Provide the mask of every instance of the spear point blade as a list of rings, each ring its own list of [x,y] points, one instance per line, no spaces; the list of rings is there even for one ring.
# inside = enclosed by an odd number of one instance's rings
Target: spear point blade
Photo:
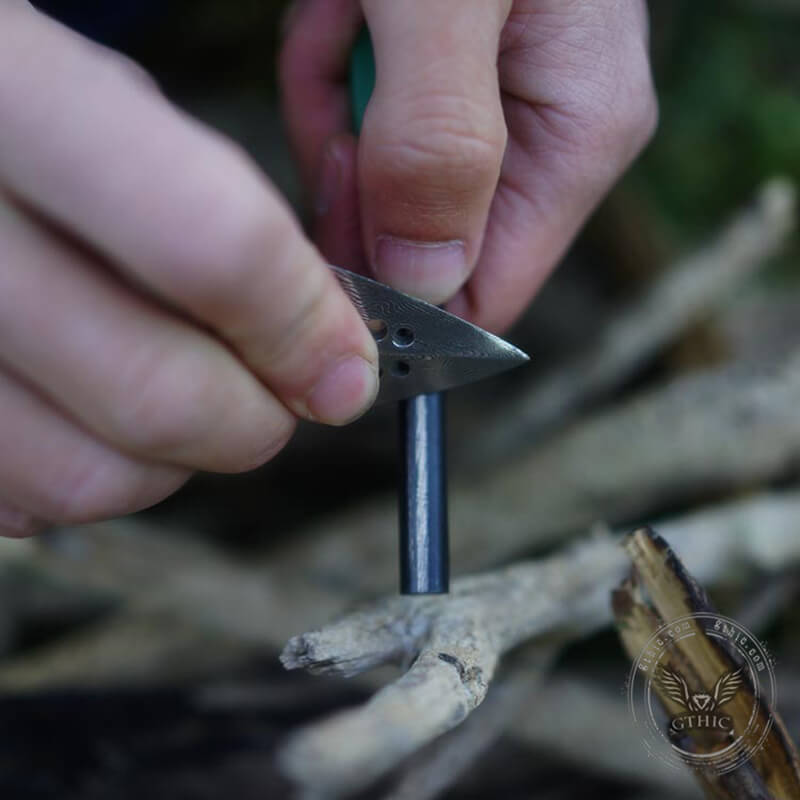
[[[446,390],[487,378],[527,362],[529,357],[510,343],[444,310],[365,277],[333,266],[336,277],[375,336],[380,356],[381,386],[377,402],[397,401],[411,396]]]

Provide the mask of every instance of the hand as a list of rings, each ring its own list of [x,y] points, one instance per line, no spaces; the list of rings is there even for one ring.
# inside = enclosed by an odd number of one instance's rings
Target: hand
[[[339,425],[369,406],[377,389],[377,354],[373,338],[315,249],[305,239],[287,207],[239,149],[171,107],[142,72],[123,58],[87,41],[18,1],[0,7],[0,420],[0,534],[27,534],[49,521],[75,523],[123,514],[153,503],[177,489],[193,470],[238,471],[258,466],[279,451],[291,436],[297,416]]]
[[[447,307],[487,329],[502,330],[523,310],[561,256],[587,216],[653,133],[657,116],[648,60],[648,25],[644,1],[633,0],[361,0],[298,0],[291,13],[280,65],[285,112],[305,183],[316,192],[316,239],[329,261],[351,268],[366,264],[378,279]],[[349,52],[362,23],[362,10],[372,35],[378,78],[357,145],[348,133],[350,118],[346,81]]]

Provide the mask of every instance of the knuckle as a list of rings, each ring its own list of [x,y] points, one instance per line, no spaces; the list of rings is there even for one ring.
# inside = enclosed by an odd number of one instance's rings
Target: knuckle
[[[295,426],[293,418],[287,413],[282,423],[264,430],[259,434],[254,435],[253,430],[250,426],[244,433],[243,439],[244,447],[238,457],[229,468],[229,472],[247,472],[263,465],[272,460],[289,442],[294,434]]]
[[[608,84],[603,91],[585,91],[570,110],[570,116],[574,123],[572,133],[565,138],[569,143],[602,158],[604,163],[615,172],[623,170],[643,148],[654,134],[658,121],[658,104],[648,70],[641,78],[627,77]]]
[[[128,449],[149,457],[176,463],[188,463],[194,467],[229,472],[245,471],[265,463],[285,446],[293,432],[292,416],[281,408],[277,411],[264,401],[256,386],[243,375],[221,375],[212,365],[205,347],[166,355],[157,348],[149,347],[129,367],[118,389],[120,396],[114,404],[111,437]]]
[[[120,512],[120,508],[125,506],[126,485],[121,475],[102,458],[87,458],[71,460],[59,474],[58,479],[49,483],[45,490],[46,494],[44,501],[47,517],[57,523],[64,524],[80,524],[112,517]]]
[[[659,118],[659,107],[656,94],[650,82],[642,91],[637,104],[637,110],[631,121],[631,126],[634,142],[639,150],[645,146],[653,136],[658,126]]]
[[[647,142],[654,133],[658,119],[658,103],[653,85],[648,56],[637,36],[633,47],[627,48],[628,55],[623,64],[618,64],[616,74],[612,84],[614,88],[612,102],[604,104],[604,108],[596,111],[605,118],[610,135],[614,137],[623,159],[630,160]]]
[[[329,329],[331,286],[322,270],[307,270],[303,281],[292,279],[288,281],[281,280],[276,276],[275,290],[276,296],[281,298],[281,306],[276,308],[264,348],[262,368],[267,372],[280,371],[287,363],[296,362],[309,341],[318,341],[322,346],[332,335]],[[296,265],[292,259],[283,263],[276,273],[290,276]]]
[[[208,185],[201,196],[194,198],[192,206],[184,209],[185,227],[191,234],[170,242],[170,251],[165,257],[181,292],[190,294],[193,305],[203,313],[214,315],[219,310],[237,311],[250,295],[255,281],[262,275],[267,262],[283,251],[297,234],[291,215],[272,197],[245,154],[232,144],[228,153],[228,165],[222,164],[219,173],[226,176],[224,180]]]
[[[385,144],[380,145],[383,170],[396,174],[399,179],[406,179],[410,173],[415,178],[425,177],[467,187],[480,186],[497,178],[507,142],[507,131],[502,115],[472,114],[458,113],[458,109],[448,110],[448,106],[457,104],[439,101],[426,103],[418,112],[384,136]]]
[[[129,461],[125,456],[92,447],[86,450],[81,459],[71,459],[66,468],[59,475],[59,479],[48,487],[44,505],[49,519],[58,524],[86,524],[138,511],[160,501],[178,489],[191,476],[188,471],[176,468],[141,464]]]
[[[629,88],[626,100],[614,116],[610,131],[616,142],[622,164],[625,167],[643,148],[654,134],[658,121],[658,103],[649,79],[647,83],[641,82]]]
[[[154,76],[146,68],[129,56],[118,51],[100,44],[91,43],[100,59],[104,68],[115,71],[117,75],[121,80],[138,84],[146,88],[160,93],[160,88]]]
[[[219,406],[220,387],[212,378],[209,368],[187,354],[168,354],[156,347],[146,346],[130,363],[120,379],[118,387],[119,396],[111,406],[111,436],[136,452],[167,456],[203,436],[213,418],[213,409]]]
[[[300,75],[307,62],[307,52],[303,47],[303,42],[299,40],[296,27],[286,27],[285,36],[278,52],[277,67],[278,80],[282,91],[287,92]]]

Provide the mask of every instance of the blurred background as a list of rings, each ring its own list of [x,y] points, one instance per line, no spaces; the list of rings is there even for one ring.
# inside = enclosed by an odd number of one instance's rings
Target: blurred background
[[[507,338],[532,355],[531,366],[449,397],[455,574],[546,553],[600,521],[622,531],[643,520],[670,518],[767,493],[791,494],[797,487],[800,432],[787,409],[800,408],[792,358],[800,352],[800,242],[793,230],[792,185],[800,179],[800,3],[793,0],[677,1],[651,4],[653,65],[661,110],[659,130],[647,150],[594,215],[558,271]],[[276,657],[286,637],[322,624],[352,602],[394,590],[395,421],[392,409],[378,409],[345,430],[303,426],[289,448],[265,468],[243,476],[199,475],[174,497],[145,513],[102,529],[57,531],[36,543],[0,549],[0,793],[10,798],[288,797],[291,789],[270,758],[289,730],[369,696],[369,685],[284,673]],[[285,2],[206,0],[116,2],[47,0],[35,4],[88,35],[125,52],[147,68],[174,102],[242,143],[302,214],[303,200],[282,129],[276,91],[275,63]],[[578,798],[590,791],[616,797],[686,797],[646,770],[622,769],[617,758],[587,760],[555,735],[551,741],[508,734],[481,753],[479,770],[467,771],[437,796],[449,798],[516,797]],[[719,609],[754,627],[777,656],[781,709],[791,733],[800,732],[800,690],[793,676],[800,665],[797,564],[744,565],[708,587]],[[628,661],[610,628],[565,648],[552,672],[587,689],[586,728],[590,730],[592,696],[620,708]],[[158,595],[187,564],[208,577],[208,590],[190,594],[198,614],[186,613],[186,594],[147,611],[148,596]],[[492,488],[484,513],[486,547],[471,533],[459,550],[459,505],[479,496],[483,485]],[[238,606],[236,567],[263,568],[272,605]],[[537,493],[537,477],[554,470],[563,470],[557,501]],[[372,530],[360,564],[348,563],[351,533]],[[504,474],[531,475],[526,496],[503,494]],[[384,797],[403,767],[362,797]],[[739,391],[758,406],[727,410]],[[800,536],[800,519],[787,521],[787,535]],[[645,425],[636,415],[639,406],[655,409]],[[626,447],[660,456],[628,459]],[[612,476],[599,489],[591,472]],[[705,283],[691,284],[694,265]],[[772,456],[755,457],[761,442]],[[614,465],[633,460],[632,473]]]

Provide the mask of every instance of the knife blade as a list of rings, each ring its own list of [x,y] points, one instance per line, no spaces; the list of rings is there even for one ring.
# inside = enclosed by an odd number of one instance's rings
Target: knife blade
[[[335,266],[332,271],[372,332],[379,351],[380,387],[377,402],[393,402],[418,395],[447,390],[486,378],[517,366],[529,360],[526,354],[503,339],[436,306],[403,293],[369,278]]]

